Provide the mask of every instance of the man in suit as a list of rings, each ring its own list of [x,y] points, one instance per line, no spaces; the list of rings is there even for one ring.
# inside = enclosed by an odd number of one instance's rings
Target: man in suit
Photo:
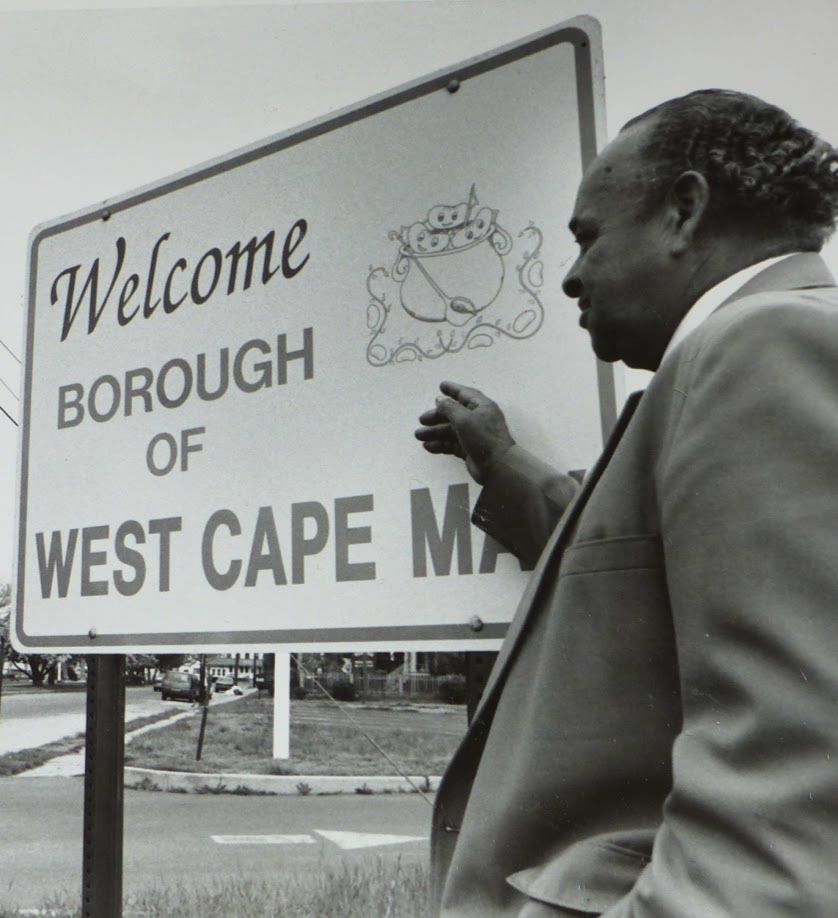
[[[535,567],[466,737],[451,762],[436,798],[431,863],[437,909],[446,918],[540,918],[594,914],[617,918],[834,918],[838,913],[838,413],[838,290],[817,252],[834,228],[838,187],[836,151],[774,106],[739,93],[710,89],[667,102],[631,121],[585,172],[570,224],[580,251],[564,282],[599,358],[657,371],[642,398],[631,396],[601,457],[580,487],[516,445],[496,404],[477,391],[448,382],[416,434],[430,452],[459,455],[483,488],[472,519]]]

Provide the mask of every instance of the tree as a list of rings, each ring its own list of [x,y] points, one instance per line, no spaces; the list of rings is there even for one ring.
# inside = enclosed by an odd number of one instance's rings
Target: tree
[[[404,652],[373,652],[374,668],[376,671],[390,673],[404,663]]]
[[[15,668],[19,671],[31,678],[33,686],[42,687],[51,677],[54,681],[56,668],[60,658],[54,655],[28,654],[21,654],[9,647],[9,658]]]
[[[3,673],[7,656],[7,650],[9,646],[9,625],[11,593],[11,586],[7,583],[0,583],[0,686],[2,686]]]
[[[125,660],[125,680],[127,685],[136,684],[144,684],[147,678],[149,670],[155,670],[159,669],[157,659],[154,655],[148,654],[127,654]]]
[[[7,644],[9,637],[9,624],[11,595],[11,587],[9,583],[0,582],[0,638]]]
[[[458,675],[466,675],[466,660],[464,652],[436,652],[428,654],[428,669],[431,674],[435,676]]]
[[[57,668],[60,661],[71,659],[68,655],[59,656],[50,654],[21,654],[14,650],[9,641],[9,616],[12,594],[11,585],[7,582],[0,582],[0,636],[2,640],[2,650],[0,656],[4,659],[8,659],[17,670],[30,678],[34,686],[42,686],[45,681],[53,681],[57,675]]]
[[[154,661],[154,665],[159,672],[164,672],[178,668],[186,663],[190,658],[184,654],[152,654],[151,657]]]

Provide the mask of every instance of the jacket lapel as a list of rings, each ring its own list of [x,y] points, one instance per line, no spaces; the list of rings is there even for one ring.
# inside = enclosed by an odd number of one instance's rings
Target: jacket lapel
[[[576,522],[589,497],[613,455],[634,413],[643,393],[634,391],[628,398],[602,453],[591,471],[585,478],[580,491],[563,516],[547,543],[531,576],[492,670],[471,723],[476,724],[506,671],[519,642],[533,608],[537,605],[536,596],[545,584],[545,572],[557,564],[574,528]]]

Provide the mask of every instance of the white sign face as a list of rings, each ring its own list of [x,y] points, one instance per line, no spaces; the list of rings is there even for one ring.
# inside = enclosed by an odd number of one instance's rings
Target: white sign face
[[[597,364],[560,282],[575,252],[566,224],[583,167],[594,155],[602,94],[597,29],[579,19],[201,167],[35,230],[31,250],[20,483],[15,644],[33,650],[100,652],[294,644],[301,648],[463,646],[502,638],[526,579],[516,560],[468,523],[477,492],[460,460],[427,455],[412,437],[420,413],[430,406],[443,378],[477,386],[501,402],[518,441],[567,468],[586,468],[600,451],[602,429],[614,418],[611,374]],[[478,633],[469,626],[475,614],[486,624]]]

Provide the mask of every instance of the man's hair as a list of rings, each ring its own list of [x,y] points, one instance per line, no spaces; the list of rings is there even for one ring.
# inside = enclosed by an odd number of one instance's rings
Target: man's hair
[[[654,119],[642,153],[650,167],[649,205],[660,203],[680,174],[693,169],[707,179],[711,194],[708,209],[708,231],[725,225],[746,226],[779,242],[794,243],[798,248],[819,250],[835,228],[838,205],[838,152],[813,132],[801,126],[783,110],[756,97],[731,90],[703,89],[665,102],[628,121],[623,130],[639,122]]]

